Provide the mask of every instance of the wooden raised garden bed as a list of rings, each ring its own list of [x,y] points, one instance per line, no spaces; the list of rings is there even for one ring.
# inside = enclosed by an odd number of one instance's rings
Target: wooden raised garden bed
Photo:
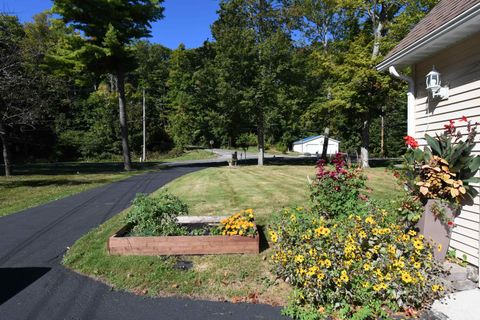
[[[108,239],[108,250],[109,254],[118,255],[182,255],[217,254],[254,253],[259,253],[259,238],[258,231],[255,237],[247,236],[224,236],[220,235],[194,236],[157,236],[145,237],[127,236],[131,226],[127,225]],[[183,225],[194,224],[217,224],[225,217],[219,216],[182,216],[177,218],[178,222]]]

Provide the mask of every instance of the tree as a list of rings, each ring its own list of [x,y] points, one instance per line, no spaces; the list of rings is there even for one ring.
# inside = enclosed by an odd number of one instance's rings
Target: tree
[[[222,2],[220,6],[219,18],[212,27],[212,32],[216,42],[217,53],[216,60],[219,76],[219,98],[225,112],[231,115],[229,119],[236,119],[240,121],[232,121],[232,127],[236,130],[230,138],[234,143],[236,137],[242,131],[247,132],[251,130],[245,121],[247,117],[257,130],[259,154],[257,163],[262,166],[264,155],[266,130],[271,119],[277,119],[278,96],[282,81],[281,74],[285,72],[285,64],[290,57],[292,48],[290,39],[284,28],[279,9],[274,6],[275,2],[271,0],[231,0]]]
[[[82,31],[86,38],[83,57],[92,70],[100,71],[113,74],[116,80],[118,91],[118,100],[124,164],[125,170],[131,170],[131,161],[126,110],[125,77],[126,73],[134,68],[132,56],[129,46],[132,41],[151,36],[150,23],[163,18],[164,7],[159,6],[164,0],[138,0],[120,1],[98,0],[54,0],[53,11],[61,15],[66,23],[70,23],[77,29]]]
[[[40,118],[46,115],[46,109],[56,94],[54,82],[49,76],[42,72],[31,72],[32,62],[30,58],[41,53],[34,47],[28,46],[25,40],[25,30],[16,17],[0,14],[0,137],[5,168],[5,175],[9,176],[12,172],[11,165],[11,153],[10,148],[14,138],[24,132],[34,129]]]

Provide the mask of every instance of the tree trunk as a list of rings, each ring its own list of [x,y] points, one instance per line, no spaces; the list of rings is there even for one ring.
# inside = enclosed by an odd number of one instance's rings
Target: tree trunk
[[[264,162],[264,137],[263,118],[262,120],[258,127],[258,164],[259,166],[263,166]]]
[[[327,160],[328,145],[329,141],[329,129],[327,126],[324,131],[324,140],[322,152],[321,159],[326,160]]]
[[[367,117],[364,121],[362,128],[362,144],[360,158],[360,166],[363,168],[369,168],[369,133],[370,119]]]
[[[7,133],[3,124],[3,123],[0,122],[0,139],[2,143],[2,150],[4,162],[5,172],[5,176],[10,176],[12,172],[11,171],[10,153],[9,150]]]
[[[128,139],[128,127],[126,111],[126,107],[125,86],[124,88],[125,80],[125,76],[123,70],[119,70],[117,74],[117,85],[119,96],[119,115],[121,131],[122,144],[122,148],[124,163],[124,168],[127,172],[131,170],[131,160]]]

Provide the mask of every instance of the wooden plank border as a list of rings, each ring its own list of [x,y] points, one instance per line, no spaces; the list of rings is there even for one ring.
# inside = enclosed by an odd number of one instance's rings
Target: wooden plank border
[[[259,253],[260,249],[260,241],[258,231],[256,236],[252,237],[242,236],[164,236],[138,237],[124,237],[131,227],[130,225],[126,225],[108,239],[107,249],[110,255],[143,255],[147,256],[164,255],[194,255],[217,254]],[[203,216],[199,217],[179,217],[178,220],[185,224],[192,223],[216,223],[224,217],[214,217]]]

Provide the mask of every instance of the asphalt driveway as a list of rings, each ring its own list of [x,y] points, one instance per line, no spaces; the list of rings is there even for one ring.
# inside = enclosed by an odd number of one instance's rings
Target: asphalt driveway
[[[61,267],[61,260],[68,247],[84,234],[129,206],[136,193],[150,193],[177,177],[204,168],[199,167],[176,167],[136,176],[8,216],[0,218],[0,320],[11,320],[100,319],[223,319],[281,319],[280,309],[265,305],[237,304],[170,298],[149,298],[115,290],[104,284]]]

